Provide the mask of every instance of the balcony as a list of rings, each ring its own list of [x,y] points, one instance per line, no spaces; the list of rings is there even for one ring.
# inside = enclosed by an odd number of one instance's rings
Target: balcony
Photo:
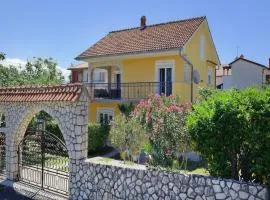
[[[125,100],[135,100],[148,98],[150,94],[165,94],[168,96],[172,94],[172,83],[170,82],[131,82],[129,83],[87,83],[87,86],[91,99],[102,100],[102,99]]]

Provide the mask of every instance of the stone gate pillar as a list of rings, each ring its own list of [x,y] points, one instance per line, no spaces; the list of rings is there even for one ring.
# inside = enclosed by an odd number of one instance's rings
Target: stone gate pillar
[[[64,138],[71,162],[70,163],[70,188],[72,188],[72,177],[76,176],[78,163],[85,159],[87,155],[87,137],[88,129],[87,125],[88,121],[88,93],[85,87],[81,84],[70,84],[66,85],[33,87],[1,88],[0,89],[0,107],[6,115],[6,149],[7,171],[7,177],[11,180],[17,180],[18,174],[18,156],[17,152],[19,143],[23,138],[28,125],[32,118],[41,111],[45,111],[54,119],[55,119],[61,131]]]

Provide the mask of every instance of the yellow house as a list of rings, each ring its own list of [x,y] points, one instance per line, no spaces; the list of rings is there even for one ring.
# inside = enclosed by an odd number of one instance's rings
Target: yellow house
[[[91,99],[89,102],[89,120],[95,122],[101,122],[110,120],[119,113],[118,105],[124,102],[137,102],[141,99],[146,98],[151,94],[179,95],[183,102],[193,102],[198,97],[198,88],[207,86],[215,88],[215,67],[220,64],[219,58],[213,41],[206,17],[200,17],[150,25],[146,25],[146,17],[142,16],[139,27],[110,32],[103,38],[79,55],[76,60],[83,61],[88,64],[86,72],[87,82]],[[95,77],[100,75],[94,72],[97,70],[107,71],[101,76],[107,75],[100,80]],[[72,76],[76,81],[76,69],[71,67],[72,72]]]

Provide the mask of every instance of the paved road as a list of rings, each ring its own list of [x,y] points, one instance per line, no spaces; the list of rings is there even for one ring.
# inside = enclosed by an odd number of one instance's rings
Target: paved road
[[[0,200],[31,200],[30,198],[26,197],[21,194],[20,194],[13,190],[13,188],[11,187],[0,185]]]

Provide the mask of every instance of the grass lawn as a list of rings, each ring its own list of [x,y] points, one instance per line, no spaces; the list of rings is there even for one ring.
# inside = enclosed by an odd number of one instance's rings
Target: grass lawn
[[[176,167],[173,168],[169,167],[157,167],[149,166],[150,170],[152,168],[169,171],[177,172],[185,174],[194,174],[208,176],[210,175],[208,169],[207,171],[207,166],[206,162],[202,161],[198,162],[188,161],[187,163],[187,167],[185,170],[184,168],[180,169]],[[101,162],[106,163],[104,164],[109,164],[114,161],[117,160],[124,161],[120,159],[116,159],[110,158],[102,157],[98,160]],[[129,166],[131,166],[136,163],[129,161],[125,161],[124,165]]]
[[[208,170],[207,169],[207,165],[205,161],[193,162],[195,161],[189,161],[188,160],[186,169],[183,167],[181,168],[177,166],[171,167],[163,167],[157,166],[159,167],[154,167],[153,168],[162,170],[177,172],[185,174],[194,174],[208,176],[210,175]],[[151,165],[149,168],[151,168],[153,167]]]
[[[193,174],[202,175],[209,176],[210,175],[208,170],[207,169],[202,167],[203,168],[199,168],[189,171],[187,170],[186,172],[189,174]]]
[[[207,169],[207,163],[204,161],[195,162],[193,161],[188,161],[187,163],[187,167],[186,171],[185,169],[186,173],[191,174],[206,175],[210,175],[208,170]]]

